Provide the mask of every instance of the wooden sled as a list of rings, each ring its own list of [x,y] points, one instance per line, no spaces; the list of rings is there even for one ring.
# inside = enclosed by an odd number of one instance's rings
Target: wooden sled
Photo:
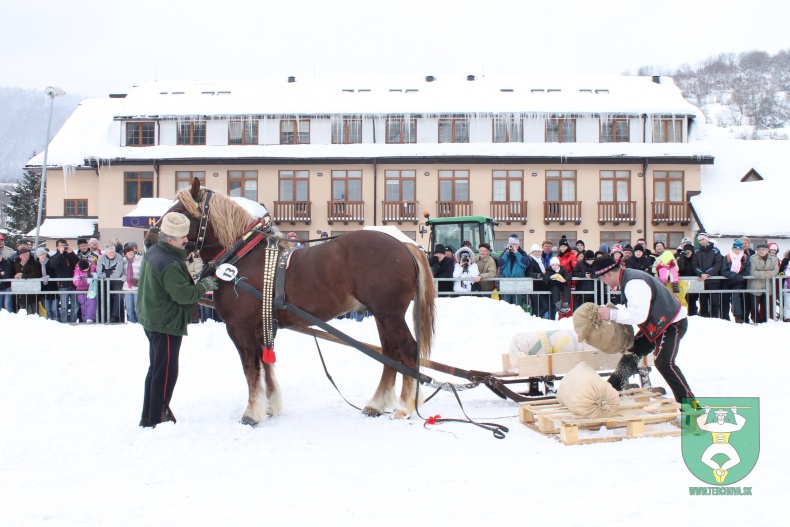
[[[611,417],[591,418],[577,416],[561,404],[554,398],[531,402],[523,402],[519,404],[519,420],[532,430],[553,438],[566,445],[619,441],[626,438],[649,437],[679,436],[681,431],[679,426],[680,406],[677,402],[643,388],[620,391],[620,404],[617,414]],[[617,431],[613,433],[606,431],[625,428],[624,432]],[[580,431],[587,431],[584,435],[580,436]],[[669,423],[673,428],[668,427],[663,423]]]

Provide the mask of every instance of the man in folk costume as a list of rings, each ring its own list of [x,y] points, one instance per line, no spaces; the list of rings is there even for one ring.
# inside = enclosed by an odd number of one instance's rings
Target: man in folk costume
[[[185,248],[187,243],[190,224],[188,218],[180,213],[170,212],[163,217],[159,242],[147,251],[141,264],[138,288],[138,319],[149,341],[149,367],[145,381],[144,401],[140,427],[152,427],[164,421],[177,422],[169,407],[178,375],[178,360],[182,337],[187,334],[187,326],[190,321],[190,306],[198,301],[207,292],[217,289],[217,280],[212,277],[204,278],[197,283],[193,283],[185,262],[186,256]]]
[[[610,287],[619,286],[624,304],[615,309],[603,306],[598,307],[599,318],[621,324],[638,325],[640,332],[635,336],[633,349],[622,356],[615,371],[609,379],[609,383],[617,390],[628,389],[628,378],[637,372],[638,360],[652,351],[655,355],[655,366],[667,382],[675,398],[679,403],[684,398],[694,398],[693,394],[679,367],[675,364],[680,342],[688,328],[687,310],[658,279],[646,273],[632,269],[621,269],[611,256],[604,255],[593,263],[595,274],[605,284]]]

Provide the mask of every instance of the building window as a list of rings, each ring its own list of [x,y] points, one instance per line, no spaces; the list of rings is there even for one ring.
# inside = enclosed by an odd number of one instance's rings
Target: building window
[[[310,144],[310,120],[281,120],[280,125],[280,144]]]
[[[124,172],[124,204],[137,204],[141,198],[153,198],[154,179],[152,170],[147,172]]]
[[[64,202],[64,216],[87,216],[88,212],[88,199],[65,199]]]
[[[155,143],[155,122],[126,122],[126,146],[153,146]]]
[[[493,201],[498,202],[518,202],[522,201],[523,197],[522,189],[523,185],[523,171],[517,170],[493,170]]]
[[[575,251],[575,247],[577,239],[577,231],[561,230],[563,231],[546,231],[544,239],[552,242],[554,248],[558,248],[558,245],[561,240],[563,236],[567,239],[571,246]]]
[[[560,118],[556,119],[548,119],[546,126],[546,142],[555,143],[572,143],[576,142],[575,129],[575,119],[567,119]]]
[[[682,120],[678,119],[653,119],[653,143],[682,143]]]
[[[206,173],[203,171],[176,171],[175,176],[176,193],[184,189],[192,187],[193,179],[197,177],[200,181],[201,186],[206,186]]]
[[[362,201],[362,170],[332,170],[332,201]]]
[[[229,123],[229,136],[228,145],[254,145],[258,144],[258,120],[231,120]]]
[[[397,201],[415,201],[416,197],[416,170],[385,170],[385,200],[394,202]]]
[[[439,200],[447,202],[464,202],[469,201],[469,170],[439,170]]]
[[[469,143],[469,128],[468,119],[462,118],[457,119],[445,118],[439,118],[439,143]]]
[[[198,120],[194,121],[178,121],[178,145],[206,145],[206,122],[202,120]]]
[[[309,171],[305,170],[285,170],[279,172],[279,201],[288,202],[305,202],[309,201]]]
[[[618,244],[622,245],[627,244],[631,245],[631,231],[600,231],[600,243],[606,243],[610,249],[614,244]]]
[[[257,171],[252,170],[246,171],[236,170],[228,171],[228,196],[233,197],[242,197],[256,202],[258,201],[257,180]]]
[[[523,129],[521,119],[510,116],[504,117],[498,116],[493,119],[493,143],[523,142]]]
[[[630,138],[629,123],[628,119],[613,119],[605,120],[601,119],[600,140],[601,143],[610,143],[614,142],[619,143],[626,142],[630,142]]]
[[[411,143],[416,143],[416,119],[412,118],[408,119],[398,118],[387,119],[387,128],[386,143],[393,143],[404,144]]]
[[[546,201],[552,202],[567,201],[576,201],[576,171],[570,171],[565,170],[561,171],[546,171]]]
[[[355,144],[362,143],[362,120],[353,118],[333,119],[332,126],[332,144]]]
[[[682,202],[684,194],[684,172],[680,171],[654,171],[653,176],[653,200],[656,202]]]
[[[630,171],[620,171],[602,170],[600,173],[600,202],[630,202],[630,181],[631,175]]]
[[[686,236],[685,232],[654,232],[653,243],[660,241],[664,244],[666,249],[674,252],[675,248],[680,246],[682,239]]]

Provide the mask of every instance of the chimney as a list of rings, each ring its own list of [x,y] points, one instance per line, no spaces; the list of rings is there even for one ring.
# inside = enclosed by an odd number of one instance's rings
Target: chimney
[[[430,75],[425,77],[426,82],[434,82],[432,81],[436,80],[434,76]]]
[[[296,82],[296,80],[295,76],[289,76],[288,79],[288,83],[292,83]]]
[[[473,75],[467,75],[467,81],[473,81],[475,80],[475,76]]]
[[[655,75],[653,76],[652,77],[652,81],[657,84],[661,84],[661,78],[659,75]]]

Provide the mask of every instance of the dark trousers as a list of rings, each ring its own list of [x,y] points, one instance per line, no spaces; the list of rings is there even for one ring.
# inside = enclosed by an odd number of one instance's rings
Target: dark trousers
[[[144,403],[141,418],[146,419],[153,425],[161,422],[163,411],[169,407],[178,376],[179,353],[182,340],[182,336],[175,336],[163,333],[150,331],[146,329],[145,333],[149,341],[149,367],[145,381]]]
[[[721,314],[721,293],[702,293],[699,295],[700,305],[699,314],[701,317],[720,318]],[[722,288],[719,280],[715,280],[713,281],[705,281],[704,288],[707,290],[714,290]]]
[[[688,329],[688,319],[684,318],[676,323],[670,324],[656,341],[650,342],[642,331],[637,334],[634,341],[634,346],[631,351],[624,354],[612,375],[609,379],[609,383],[617,390],[628,389],[628,380],[637,370],[639,359],[653,351],[655,355],[655,365],[668,384],[675,398],[679,403],[684,398],[693,398],[694,396],[681,370],[674,362],[679,349],[679,344]]]

